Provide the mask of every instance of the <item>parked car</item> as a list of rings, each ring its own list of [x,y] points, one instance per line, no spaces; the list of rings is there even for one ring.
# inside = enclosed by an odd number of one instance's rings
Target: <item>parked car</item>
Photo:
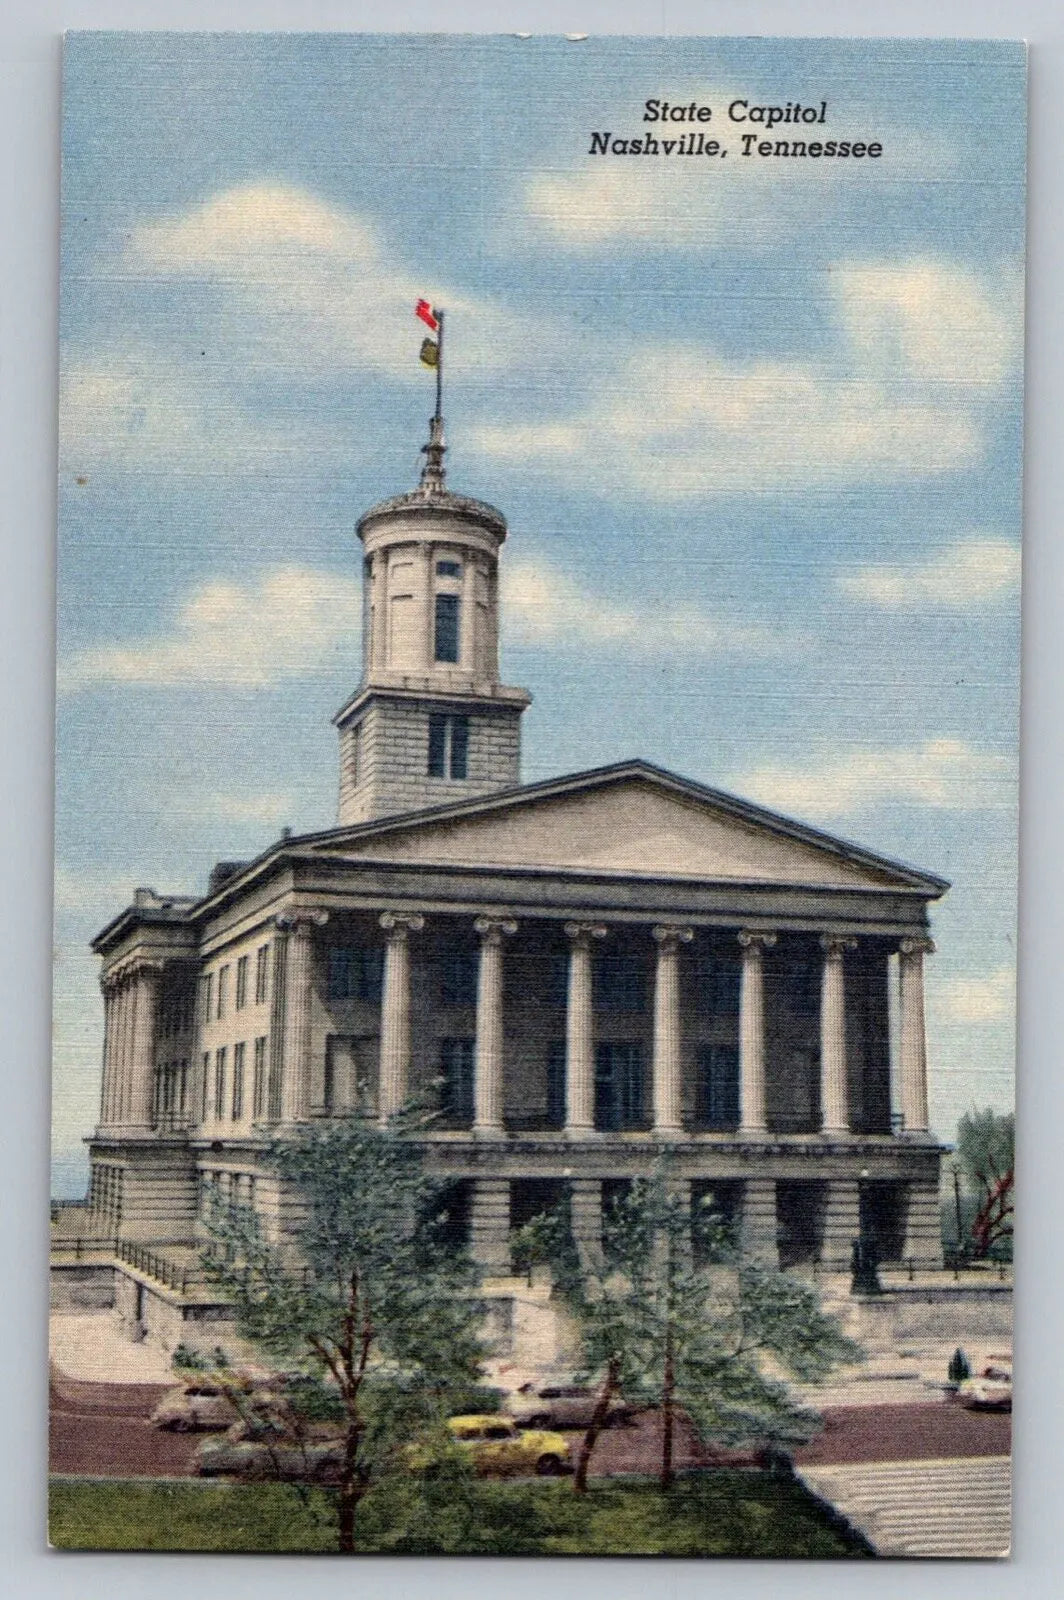
[[[598,1400],[598,1391],[589,1385],[545,1380],[525,1383],[505,1400],[505,1411],[519,1426],[533,1428],[585,1428],[590,1425]],[[635,1408],[620,1396],[614,1396],[609,1402],[604,1426],[622,1425],[632,1420]]]
[[[1010,1357],[992,1356],[978,1373],[960,1382],[957,1393],[960,1403],[970,1409],[1012,1411],[1012,1363]]]
[[[462,1453],[470,1459],[479,1475],[534,1474],[541,1476],[557,1476],[572,1469],[569,1443],[560,1433],[544,1430],[521,1430],[511,1418],[496,1414],[454,1416],[446,1421],[446,1428]],[[416,1471],[431,1471],[434,1458],[431,1443],[423,1442],[408,1446],[406,1453],[407,1466]]]
[[[298,1430],[267,1414],[260,1414],[235,1421],[221,1438],[202,1442],[197,1452],[197,1470],[201,1476],[234,1476],[247,1479],[338,1483],[343,1463],[345,1443],[334,1424],[311,1424]]]
[[[178,1432],[227,1429],[238,1414],[229,1394],[227,1385],[205,1376],[198,1376],[189,1379],[167,1392],[160,1400],[150,1415],[150,1419],[156,1426]]]

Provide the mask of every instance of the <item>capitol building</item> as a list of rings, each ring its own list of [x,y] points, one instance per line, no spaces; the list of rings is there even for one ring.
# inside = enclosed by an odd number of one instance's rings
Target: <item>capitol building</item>
[[[675,1180],[733,1222],[745,1250],[786,1267],[809,1261],[845,1270],[857,1235],[874,1236],[880,1258],[940,1266],[939,1144],[929,1130],[923,984],[930,906],[948,887],[943,881],[636,758],[531,784],[521,783],[521,723],[531,695],[499,679],[499,566],[508,526],[499,510],[446,486],[442,424],[435,419],[419,486],[369,508],[358,523],[364,578],[361,682],[334,717],[340,744],[337,823],[307,836],[283,836],[255,860],[218,862],[200,898],[140,890],[94,939],[106,1007],[100,1118],[90,1142],[92,1227],[123,1242],[115,1266],[136,1290],[138,1321],[151,1324],[153,1298],[181,1314],[181,1282],[164,1264],[192,1257],[212,1195],[253,1206],[269,1236],[283,1239],[298,1205],[267,1159],[272,1140],[296,1126],[363,1108],[385,1120],[411,1096],[430,1097],[439,1113],[420,1140],[427,1169],[451,1184],[449,1214],[489,1278],[510,1272],[510,1229],[566,1198],[577,1240],[593,1242],[610,1199],[668,1148]]]

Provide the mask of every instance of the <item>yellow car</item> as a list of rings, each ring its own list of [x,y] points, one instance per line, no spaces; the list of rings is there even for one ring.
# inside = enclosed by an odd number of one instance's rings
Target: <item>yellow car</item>
[[[561,1434],[544,1430],[520,1430],[511,1419],[498,1415],[461,1415],[447,1420],[446,1427],[461,1452],[468,1456],[478,1474],[502,1474],[556,1476],[571,1470],[570,1446]],[[427,1471],[433,1467],[433,1450],[428,1442],[409,1446],[406,1452],[407,1463],[412,1470]]]

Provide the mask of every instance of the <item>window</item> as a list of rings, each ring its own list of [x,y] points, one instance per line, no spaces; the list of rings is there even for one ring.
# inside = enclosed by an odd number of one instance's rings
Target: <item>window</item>
[[[256,955],[255,1004],[263,1004],[268,998],[268,962],[270,945],[266,944],[259,948]]]
[[[244,1107],[244,1081],[246,1046],[244,1042],[239,1042],[234,1047],[232,1097],[232,1117],[234,1121],[242,1120]]]
[[[442,577],[457,578],[461,577],[462,568],[460,562],[455,560],[439,560],[436,565],[436,571],[437,575]]]
[[[704,957],[698,962],[697,975],[698,1008],[701,1012],[713,1016],[737,1016],[739,1011],[741,971],[739,959],[722,959],[714,957]]]
[[[738,1127],[740,1107],[739,1056],[735,1047],[703,1046],[699,1052],[698,1103],[698,1117],[702,1125],[712,1130],[725,1131]]]
[[[460,598],[457,594],[437,593],[435,597],[435,639],[434,658],[436,662],[456,664],[459,660],[459,640]]]
[[[442,957],[440,995],[441,1003],[450,1006],[473,1006],[477,1002],[478,957],[476,951],[455,950],[446,952]]]
[[[643,959],[637,955],[621,954],[596,957],[594,965],[594,1005],[598,1011],[636,1013],[646,1009],[646,968]]]
[[[566,1118],[566,1043],[563,1038],[551,1040],[548,1045],[547,1066],[547,1120],[551,1126],[560,1127],[564,1125]]]
[[[352,789],[358,786],[360,775],[362,724],[359,723],[348,729],[346,736],[346,781]]]
[[[201,980],[202,991],[203,1017],[206,1022],[211,1019],[213,1008],[213,973],[206,973]]]
[[[429,719],[428,773],[431,776],[465,780],[468,775],[469,719],[464,716],[431,713]]]
[[[337,1004],[353,1001],[375,1004],[380,1003],[382,989],[384,956],[382,950],[351,947],[331,947],[328,958],[328,990],[330,1003]]]
[[[254,1052],[252,1098],[253,1118],[258,1119],[263,1116],[265,1107],[266,1066],[266,1051],[267,1041],[266,1036],[259,1036],[254,1043]]]
[[[820,1009],[822,974],[821,964],[811,957],[804,959],[799,956],[784,959],[777,968],[783,978],[789,1009],[796,1018],[814,1019],[819,1016]]]
[[[547,956],[544,974],[544,1003],[550,1006],[561,1007],[567,1006],[569,958],[564,953]]]
[[[473,1038],[443,1038],[440,1043],[441,1110],[445,1116],[456,1121],[469,1122],[473,1116],[473,1086],[474,1042]]]
[[[225,965],[220,968],[218,974],[217,997],[217,1018],[221,1019],[225,1016],[228,1004],[229,966]]]
[[[595,1127],[604,1130],[618,1130],[637,1127],[643,1122],[643,1063],[641,1045],[633,1042],[601,1042],[596,1046],[595,1067]]]
[[[243,1009],[247,1003],[247,991],[249,960],[249,956],[241,956],[237,962],[236,973],[235,1006],[237,1010]]]
[[[210,1053],[205,1051],[202,1058],[202,1078],[201,1121],[206,1122],[208,1118],[209,1092]]]
[[[226,1070],[226,1058],[227,1052],[225,1047],[220,1047],[215,1054],[215,1090],[214,1105],[215,1117],[218,1121],[224,1116],[225,1104]]]

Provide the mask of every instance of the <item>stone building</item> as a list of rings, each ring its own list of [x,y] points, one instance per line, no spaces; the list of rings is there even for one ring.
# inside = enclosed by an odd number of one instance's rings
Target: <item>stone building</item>
[[[165,1251],[191,1243],[212,1191],[251,1204],[276,1236],[292,1203],[262,1157],[277,1131],[365,1104],[384,1119],[412,1092],[439,1096],[440,1118],[424,1141],[425,1162],[454,1183],[451,1215],[490,1274],[508,1270],[508,1230],[567,1194],[577,1235],[592,1240],[610,1197],[668,1146],[693,1202],[711,1194],[750,1250],[787,1265],[810,1259],[844,1268],[860,1227],[875,1233],[882,1257],[939,1264],[939,1146],[929,1131],[922,966],[929,950],[928,911],[945,882],[636,759],[527,786],[519,782],[520,723],[530,695],[499,680],[497,567],[507,525],[498,510],[445,487],[442,430],[435,424],[418,488],[371,508],[357,525],[365,555],[362,683],[336,716],[340,747],[339,825],[309,836],[283,837],[254,861],[219,863],[202,898],[165,897],[145,888],[98,935],[106,1020],[100,1122],[91,1141],[91,1204],[98,1229]]]

